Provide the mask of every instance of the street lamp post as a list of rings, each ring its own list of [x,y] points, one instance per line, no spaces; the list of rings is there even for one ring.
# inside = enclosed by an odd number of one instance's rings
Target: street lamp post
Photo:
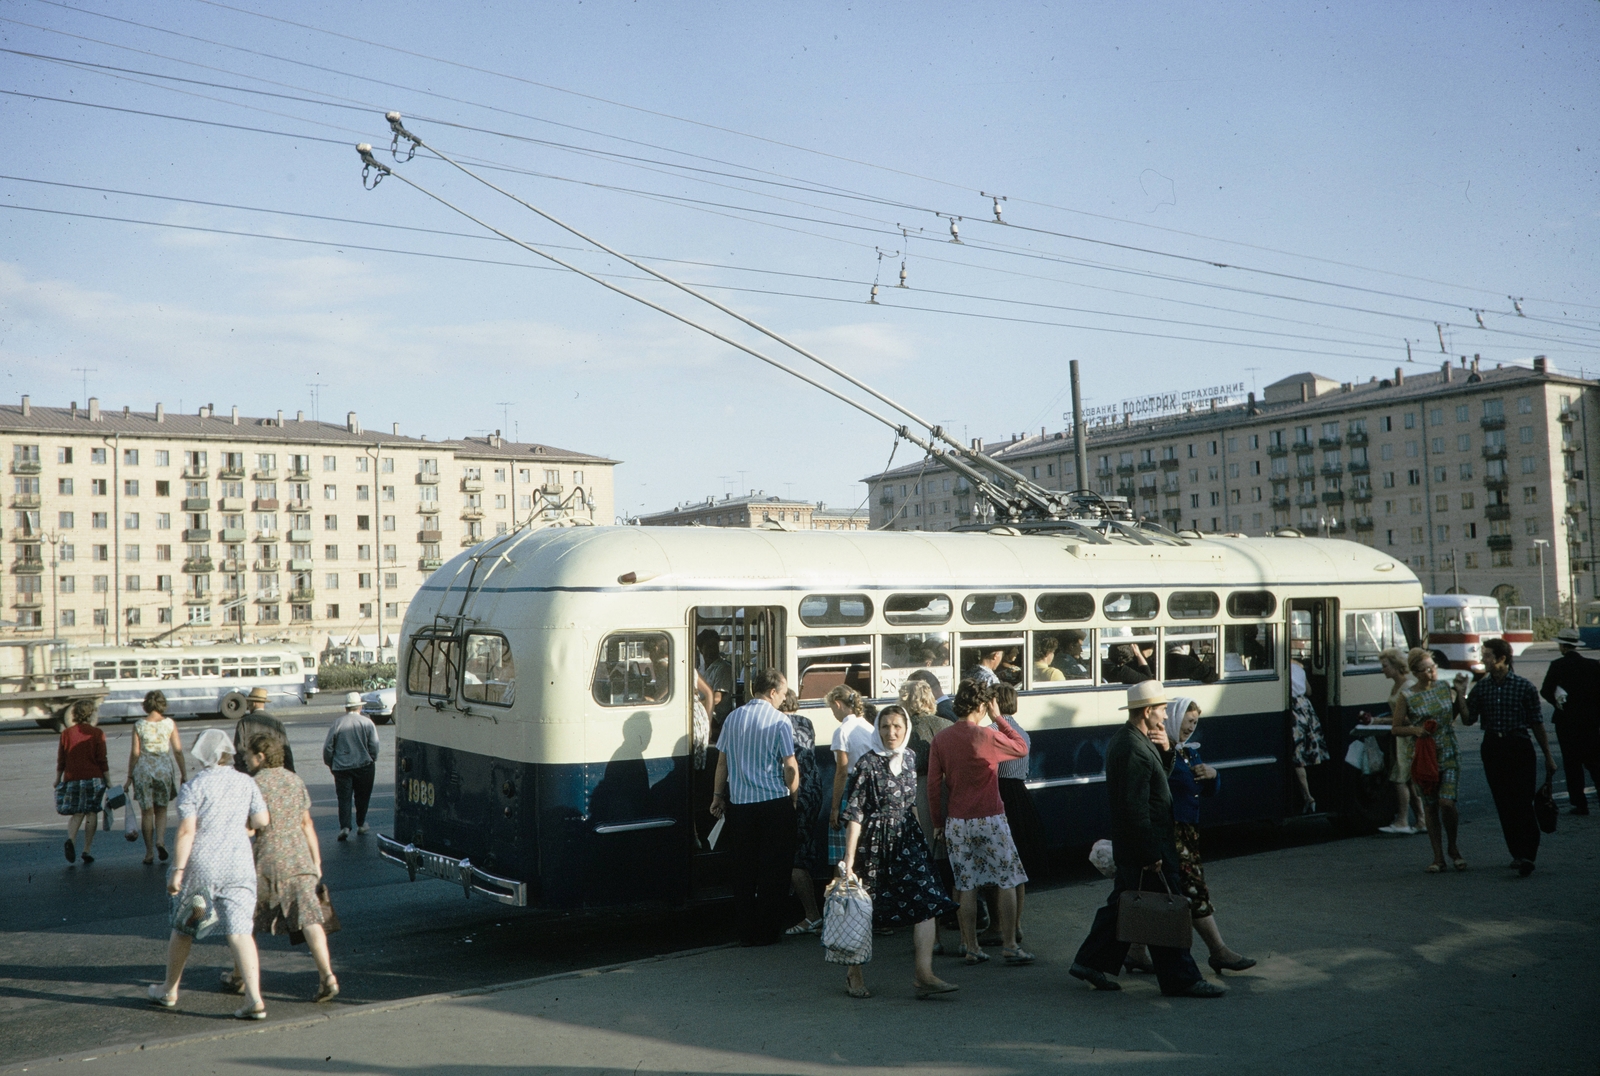
[[[1537,552],[1541,600],[1540,614],[1541,618],[1547,618],[1546,592],[1544,570],[1544,551],[1551,543],[1546,539],[1534,539],[1532,543]]]

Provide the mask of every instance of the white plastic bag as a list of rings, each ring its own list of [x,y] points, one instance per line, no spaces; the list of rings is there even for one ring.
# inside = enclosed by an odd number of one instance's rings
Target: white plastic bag
[[[830,883],[825,892],[822,937],[826,961],[837,964],[860,965],[869,962],[872,954],[873,921],[871,896],[855,876],[844,872],[841,862],[841,876]]]
[[[131,796],[125,814],[125,820],[124,835],[126,840],[130,842],[137,840],[141,832],[140,822],[134,807],[134,802]]]
[[[1116,865],[1114,861],[1112,841],[1105,839],[1101,839],[1094,844],[1088,857],[1091,864],[1105,876],[1109,878],[1116,877]]]
[[[1349,765],[1358,770],[1363,770],[1363,765],[1365,748],[1363,740],[1352,740],[1348,745],[1344,761]]]

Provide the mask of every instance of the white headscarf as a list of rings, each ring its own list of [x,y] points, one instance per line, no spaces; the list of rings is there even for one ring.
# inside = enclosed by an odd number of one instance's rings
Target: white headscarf
[[[1169,743],[1174,750],[1181,745],[1180,732],[1182,723],[1190,707],[1196,705],[1193,699],[1186,697],[1176,697],[1167,704],[1164,719],[1164,726]]]
[[[877,725],[874,726],[871,747],[872,752],[887,757],[890,773],[898,777],[903,771],[905,749],[909,743],[910,721],[903,708],[897,704],[884,707],[877,717],[880,724],[891,711],[900,717],[906,729],[906,735],[898,749],[891,750],[885,744]]]
[[[196,738],[190,750],[190,758],[197,762],[202,769],[216,766],[223,755],[232,755],[234,748],[233,742],[226,733],[219,729],[212,728],[202,731]]]

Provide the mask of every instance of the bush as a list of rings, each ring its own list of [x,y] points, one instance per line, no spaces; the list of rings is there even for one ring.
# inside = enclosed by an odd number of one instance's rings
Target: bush
[[[392,663],[359,663],[355,664],[323,664],[318,671],[318,689],[323,692],[361,690],[368,679],[380,679],[393,680],[396,676],[396,665]]]
[[[1539,617],[1534,619],[1533,630],[1534,641],[1549,641],[1555,638],[1558,632],[1566,626],[1564,621],[1558,617]]]

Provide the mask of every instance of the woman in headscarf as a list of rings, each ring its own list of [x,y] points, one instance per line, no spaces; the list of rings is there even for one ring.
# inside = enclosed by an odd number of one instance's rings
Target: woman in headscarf
[[[957,908],[931,869],[926,841],[916,816],[916,755],[907,748],[909,720],[903,707],[889,704],[880,712],[869,752],[859,760],[842,817],[845,821],[846,861],[872,895],[874,927],[881,929],[912,924],[915,959],[914,987],[919,1000],[959,989],[935,976],[932,966],[936,918]],[[847,989],[852,997],[869,997],[859,964],[847,971]]]
[[[94,861],[91,850],[109,774],[105,735],[95,724],[97,704],[92,699],[80,699],[71,707],[71,723],[61,732],[58,743],[58,762],[54,785],[57,813],[69,817],[67,837],[64,844],[64,856],[70,864],[77,859],[74,842],[81,825],[85,833],[82,860],[87,865]]]
[[[799,775],[799,787],[795,803],[797,839],[791,873],[791,885],[802,906],[803,918],[784,933],[791,935],[819,933],[823,923],[816,897],[815,877],[827,877],[828,870],[826,842],[821,827],[821,809],[824,796],[815,753],[815,731],[811,720],[798,712],[798,697],[791,688],[778,708],[790,720]]]
[[[156,853],[163,862],[170,856],[164,842],[167,828],[167,806],[177,798],[179,788],[187,779],[185,762],[181,741],[175,722],[167,716],[168,702],[163,692],[153,689],[142,700],[146,717],[136,722],[131,740],[127,783],[124,788],[129,788],[140,809],[140,828],[146,848],[143,864],[150,865]]]
[[[256,872],[249,832],[267,827],[272,821],[256,781],[233,768],[233,743],[226,733],[210,728],[199,734],[188,753],[198,770],[177,796],[179,824],[167,890],[172,899],[172,921],[166,978],[147,990],[152,1003],[169,1010],[176,1007],[179,982],[194,939],[218,930],[224,932],[242,981],[246,1004],[232,1014],[238,1019],[263,1020],[266,1014],[259,987],[259,960],[253,937],[256,902]]]
[[[1167,706],[1164,722],[1167,738],[1174,748],[1174,766],[1169,778],[1175,825],[1175,842],[1179,857],[1179,874],[1185,896],[1189,902],[1193,926],[1209,948],[1209,965],[1217,972],[1246,970],[1257,962],[1241,955],[1226,946],[1217,927],[1200,856],[1199,834],[1200,796],[1215,794],[1218,778],[1217,771],[1200,760],[1200,745],[1191,738],[1202,715],[1201,707],[1191,698],[1176,697]]]

